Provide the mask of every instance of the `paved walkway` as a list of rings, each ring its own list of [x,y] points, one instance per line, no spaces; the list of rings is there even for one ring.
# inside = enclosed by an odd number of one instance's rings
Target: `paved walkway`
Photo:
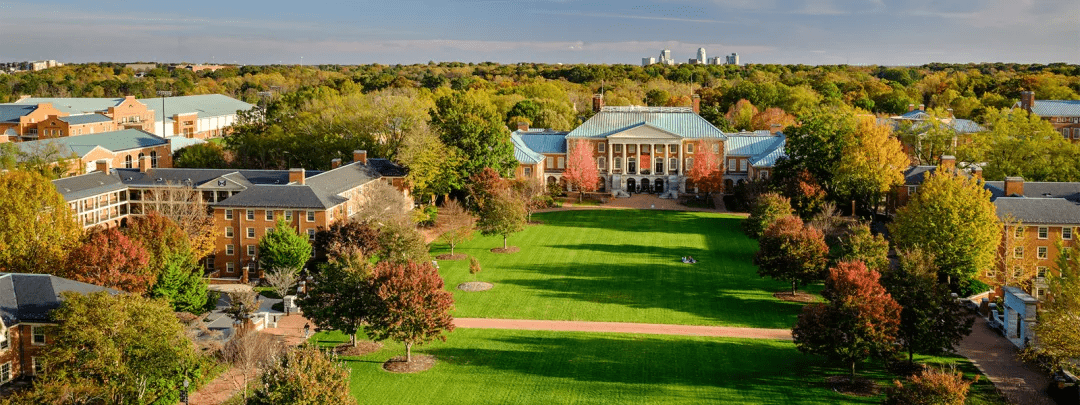
[[[958,348],[959,353],[973,362],[1013,404],[1024,405],[1034,405],[1055,404],[1045,392],[1050,382],[1047,375],[1032,368],[1018,359],[1016,347],[1010,342],[987,325],[986,320],[978,316],[972,329],[972,333],[961,342]]]
[[[557,331],[592,332],[629,333],[675,335],[729,337],[763,339],[792,340],[791,330],[786,329],[743,328],[735,327],[679,325],[609,322],[556,321],[472,318],[454,318],[455,327],[466,328],[530,330]]]

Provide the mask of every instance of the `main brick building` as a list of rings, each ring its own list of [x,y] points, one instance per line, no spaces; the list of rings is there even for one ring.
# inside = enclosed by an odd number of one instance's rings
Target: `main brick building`
[[[384,182],[407,194],[404,183],[405,169],[385,159],[368,159],[365,151],[355,151],[352,163],[342,165],[336,159],[332,169],[324,172],[306,171],[302,169],[279,170],[177,169],[151,167],[148,156],[135,168],[110,168],[108,162],[101,160],[93,173],[55,180],[54,184],[68,203],[80,224],[87,228],[97,226],[122,226],[128,217],[148,212],[147,197],[164,188],[184,188],[196,190],[211,208],[217,237],[215,252],[204,261],[210,277],[245,281],[250,277],[259,277],[257,243],[282,218],[301,234],[313,239],[317,230],[352,216],[366,201],[365,194],[373,184]]]

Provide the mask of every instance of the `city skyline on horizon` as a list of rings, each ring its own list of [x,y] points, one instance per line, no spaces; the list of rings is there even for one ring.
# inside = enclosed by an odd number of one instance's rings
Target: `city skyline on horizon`
[[[281,12],[291,3],[242,1],[228,4],[194,0],[183,11],[161,4],[141,4],[139,10],[117,4],[54,0],[34,3],[19,1],[0,3],[0,18],[4,18],[9,40],[0,44],[0,61],[53,60],[68,63],[99,62],[233,63],[246,65],[285,64],[412,64],[438,62],[556,63],[640,64],[641,58],[659,54],[662,49],[671,49],[674,59],[683,64],[704,47],[710,57],[738,53],[742,63],[781,64],[914,66],[929,63],[1080,63],[1080,2],[1068,0],[1030,1],[989,0],[932,2],[928,0],[782,0],[748,1],[744,0],[584,2],[569,0],[465,0],[447,1],[413,0],[391,4],[312,3],[306,9]],[[326,7],[334,7],[334,14],[327,19]]]

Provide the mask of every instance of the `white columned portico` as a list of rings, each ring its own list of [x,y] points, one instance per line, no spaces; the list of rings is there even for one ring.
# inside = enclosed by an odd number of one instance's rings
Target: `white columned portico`
[[[635,147],[635,173],[636,175],[641,173],[641,144],[636,142]]]
[[[609,176],[613,173],[613,153],[612,148],[613,150],[613,145],[608,141],[605,147],[607,151],[607,156],[606,169]]]
[[[678,167],[678,175],[681,176],[683,175],[683,169],[685,165],[685,161],[683,157],[683,151],[684,147],[681,142],[678,145],[678,156],[677,156],[679,164]]]

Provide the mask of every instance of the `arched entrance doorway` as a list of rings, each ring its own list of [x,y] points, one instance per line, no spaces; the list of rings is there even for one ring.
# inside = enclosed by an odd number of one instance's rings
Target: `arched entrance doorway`
[[[734,185],[732,180],[730,179],[725,179],[724,182],[724,189],[725,193],[731,193]]]
[[[547,184],[550,185],[558,183],[556,177],[552,176],[549,176],[547,179]]]
[[[599,192],[606,192],[606,182],[604,178],[601,177],[597,179],[597,187],[596,187]]]
[[[627,191],[629,192],[633,192],[637,191],[636,188],[636,184],[635,179],[631,178],[628,178],[626,183],[627,185]]]
[[[654,188],[657,193],[663,193],[664,191],[664,180],[662,179],[656,179],[654,183]]]
[[[649,179],[642,179],[641,182],[641,186],[642,192],[648,193],[651,192],[650,182]]]

